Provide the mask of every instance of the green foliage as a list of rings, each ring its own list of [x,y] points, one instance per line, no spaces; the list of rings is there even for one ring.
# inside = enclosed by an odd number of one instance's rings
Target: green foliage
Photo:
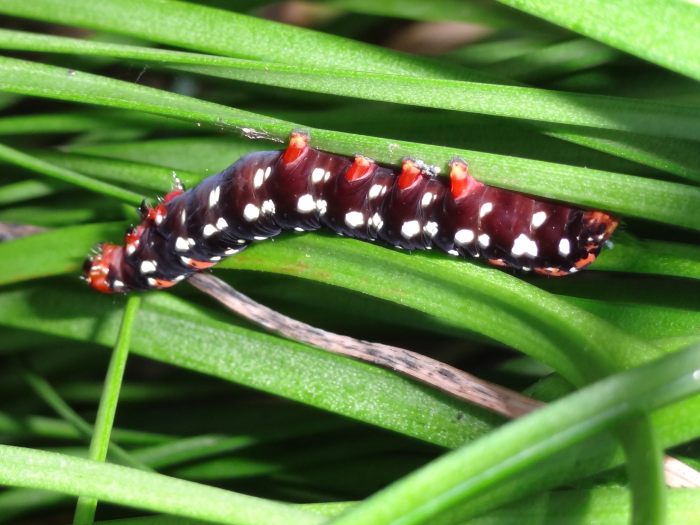
[[[48,227],[44,233],[0,244],[0,485],[0,524],[48,517],[81,525],[114,518],[118,524],[271,523],[443,524],[536,522],[693,523],[699,521],[699,489],[667,491],[662,480],[662,452],[666,449],[693,467],[700,463],[697,450],[687,444],[700,437],[700,289],[700,187],[699,145],[700,8],[692,3],[508,0],[499,2],[334,0],[309,6],[310,30],[259,17],[264,2],[206,2],[219,8],[169,0],[3,0],[0,11],[9,27],[0,30],[0,74],[0,220]],[[170,291],[125,298],[101,296],[84,288],[77,278],[83,258],[98,241],[120,239],[140,200],[169,190],[173,173],[190,186],[250,151],[277,148],[297,127],[311,132],[313,146],[346,155],[359,152],[391,165],[407,154],[441,166],[455,154],[467,159],[476,177],[494,185],[615,212],[625,225],[590,270],[562,280],[515,276],[473,261],[459,261],[434,253],[407,253],[322,234],[287,235],[255,246],[217,266],[216,273],[243,291],[289,315],[329,329],[408,346],[516,390],[530,389],[554,403],[512,423],[396,374],[265,333],[233,317],[183,284]],[[365,43],[415,24],[446,19],[482,24],[481,39],[431,58]]]

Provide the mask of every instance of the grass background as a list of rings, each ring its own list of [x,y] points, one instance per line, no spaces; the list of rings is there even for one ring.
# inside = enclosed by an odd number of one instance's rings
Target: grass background
[[[700,518],[698,489],[665,489],[660,465],[663,449],[697,468],[700,425],[697,373],[700,366],[699,134],[700,8],[688,2],[502,0],[497,2],[338,0],[283,9],[259,1],[186,3],[165,0],[2,1],[0,5],[0,164],[0,220],[49,228],[39,235],[0,244],[0,485],[0,523],[84,523],[116,519],[121,524],[250,523],[563,523],[696,523]],[[96,242],[120,239],[140,200],[168,191],[174,172],[189,186],[251,151],[277,148],[296,127],[311,132],[313,146],[343,154],[361,153],[392,165],[408,154],[442,166],[455,154],[464,157],[477,177],[490,184],[611,211],[623,217],[622,229],[591,270],[563,280],[517,276],[433,253],[405,253],[322,234],[287,235],[255,246],[220,265],[215,271],[244,292],[296,318],[339,332],[409,347],[554,404],[512,424],[400,376],[257,331],[184,285],[170,291],[123,297],[97,296],[78,281],[80,262]],[[455,31],[446,21],[473,24],[429,57],[422,53]],[[309,28],[277,23],[265,18],[304,22]],[[418,29],[428,36],[423,42],[410,39]],[[407,51],[390,49],[404,39]]]

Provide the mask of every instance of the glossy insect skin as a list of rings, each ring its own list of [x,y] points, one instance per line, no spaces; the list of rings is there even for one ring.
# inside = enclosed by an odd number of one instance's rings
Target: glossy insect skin
[[[127,233],[124,246],[105,243],[99,246],[97,254],[85,260],[84,275],[90,286],[101,292],[110,293],[170,287],[194,273],[212,266],[224,257],[237,253],[255,241],[270,238],[285,230],[310,231],[325,227],[343,235],[410,250],[438,248],[454,256],[482,257],[494,265],[559,277],[578,271],[592,262],[619,222],[604,212],[586,210],[484,185],[469,175],[466,163],[456,158],[450,162],[450,178],[437,176],[437,169],[406,158],[399,174],[360,155],[352,159],[309,148],[307,135],[293,132],[287,150],[251,153],[217,175],[211,176],[187,192],[178,186],[155,208],[142,207],[142,222]]]

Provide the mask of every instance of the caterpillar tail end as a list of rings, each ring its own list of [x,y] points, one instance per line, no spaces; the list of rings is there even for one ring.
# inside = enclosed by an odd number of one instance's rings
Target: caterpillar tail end
[[[116,293],[120,293],[128,291],[125,287],[124,283],[118,278],[124,255],[124,247],[109,243],[103,243],[97,246],[95,253],[88,257],[83,264],[83,279],[87,282],[90,287],[99,292],[107,294]]]

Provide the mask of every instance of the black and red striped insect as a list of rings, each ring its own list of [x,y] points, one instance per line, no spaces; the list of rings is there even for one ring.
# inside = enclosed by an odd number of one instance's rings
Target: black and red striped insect
[[[92,288],[105,293],[166,288],[246,248],[252,242],[269,238],[285,230],[310,231],[325,227],[346,236],[410,250],[438,248],[453,256],[481,257],[493,265],[560,277],[578,271],[592,263],[619,222],[606,212],[586,210],[482,184],[469,175],[466,163],[457,157],[451,161],[449,178],[437,176],[439,169],[405,158],[399,174],[360,155],[352,159],[310,148],[307,134],[294,132],[286,150],[258,152],[247,155],[222,172],[208,178],[188,191],[176,187],[156,208],[142,206],[142,222],[127,233],[124,246],[105,243],[84,264],[84,276]]]

